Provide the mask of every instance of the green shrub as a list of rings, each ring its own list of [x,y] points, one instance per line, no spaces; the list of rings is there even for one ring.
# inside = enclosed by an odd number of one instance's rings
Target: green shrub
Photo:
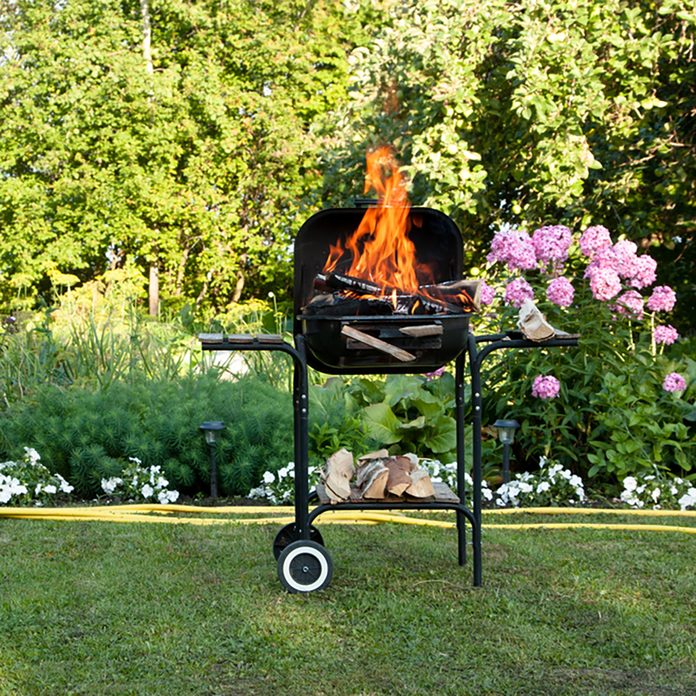
[[[66,389],[50,384],[35,390],[32,396],[14,405],[3,414],[0,438],[0,456],[10,458],[22,452],[24,446],[34,446],[52,472],[60,473],[76,487],[76,494],[87,497],[100,493],[100,479],[118,475],[131,457],[138,457],[146,467],[160,465],[174,487],[184,493],[192,494],[209,491],[209,453],[198,427],[203,421],[213,419],[224,420],[226,427],[218,447],[221,495],[242,495],[259,482],[262,472],[286,465],[292,458],[292,409],[290,396],[279,392],[261,380],[249,377],[235,382],[219,381],[212,373],[163,381],[140,378],[129,382],[116,382],[100,391],[77,388]]]

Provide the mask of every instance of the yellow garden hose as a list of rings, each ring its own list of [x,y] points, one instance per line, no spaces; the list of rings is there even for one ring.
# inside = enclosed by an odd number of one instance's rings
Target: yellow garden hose
[[[293,506],[235,506],[201,507],[182,505],[131,504],[127,505],[51,508],[0,507],[0,518],[33,519],[60,521],[105,521],[123,523],[151,523],[209,525],[232,524],[262,524],[285,525],[295,521]],[[370,511],[346,511],[336,510],[323,513],[322,524],[365,524],[370,525],[389,522],[410,525],[454,528],[456,523],[442,520],[418,518],[392,512]],[[696,517],[696,511],[598,509],[587,508],[504,508],[482,510],[485,515],[513,514],[558,515],[596,514],[653,517]],[[485,529],[564,529],[581,528],[629,531],[677,532],[696,535],[696,527],[648,524],[565,523],[546,523],[486,524]],[[242,518],[198,517],[210,515],[246,515]],[[186,517],[176,516],[177,513],[185,513]]]

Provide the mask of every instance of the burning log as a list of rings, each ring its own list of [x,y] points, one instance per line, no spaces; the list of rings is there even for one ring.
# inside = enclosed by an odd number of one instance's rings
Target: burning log
[[[426,293],[400,294],[398,288],[384,287],[364,279],[336,273],[320,274],[316,276],[314,282],[314,288],[321,290],[335,290],[353,293],[359,297],[370,296],[377,298],[395,298],[394,309],[395,313],[412,313],[418,302],[427,313],[443,313],[460,314],[463,310],[462,306],[452,304],[444,299],[432,297],[430,292]],[[431,288],[439,286],[425,286]]]

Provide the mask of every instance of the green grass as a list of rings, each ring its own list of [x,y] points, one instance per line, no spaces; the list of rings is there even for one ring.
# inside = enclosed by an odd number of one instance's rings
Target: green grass
[[[270,546],[278,527],[208,527],[1,520],[0,531],[0,694],[238,694],[242,695],[541,694],[693,694],[696,681],[695,538],[686,534],[582,530],[562,531],[484,531],[484,588],[472,588],[470,568],[457,567],[454,530],[389,525],[373,527],[324,525],[321,529],[334,561],[334,581],[327,591],[306,596],[285,594],[278,581]],[[659,524],[694,524],[694,520],[662,519]],[[573,521],[621,522],[593,516]],[[517,516],[494,521],[531,521]]]

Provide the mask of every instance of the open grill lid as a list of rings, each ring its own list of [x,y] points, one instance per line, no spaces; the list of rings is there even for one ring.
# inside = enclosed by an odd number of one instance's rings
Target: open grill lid
[[[357,229],[365,213],[365,208],[324,209],[308,219],[297,233],[294,248],[294,335],[303,335],[307,349],[307,362],[314,368],[330,374],[417,373],[433,371],[455,358],[464,349],[470,314],[462,313],[420,315],[398,314],[365,316],[347,315],[335,314],[309,313],[304,309],[316,292],[314,285],[316,277],[323,272],[332,244],[343,243]],[[454,221],[443,213],[434,209],[419,207],[409,209],[410,237],[414,245],[418,264],[430,269],[429,277],[417,278],[424,284],[460,280],[462,269],[462,237]],[[378,341],[384,341],[395,350],[393,354],[366,344],[356,337],[356,330]],[[340,260],[334,271],[340,274],[350,267],[350,258]],[[421,330],[427,324],[434,333],[422,336],[408,333],[415,328]],[[404,353],[413,357],[404,360]]]

